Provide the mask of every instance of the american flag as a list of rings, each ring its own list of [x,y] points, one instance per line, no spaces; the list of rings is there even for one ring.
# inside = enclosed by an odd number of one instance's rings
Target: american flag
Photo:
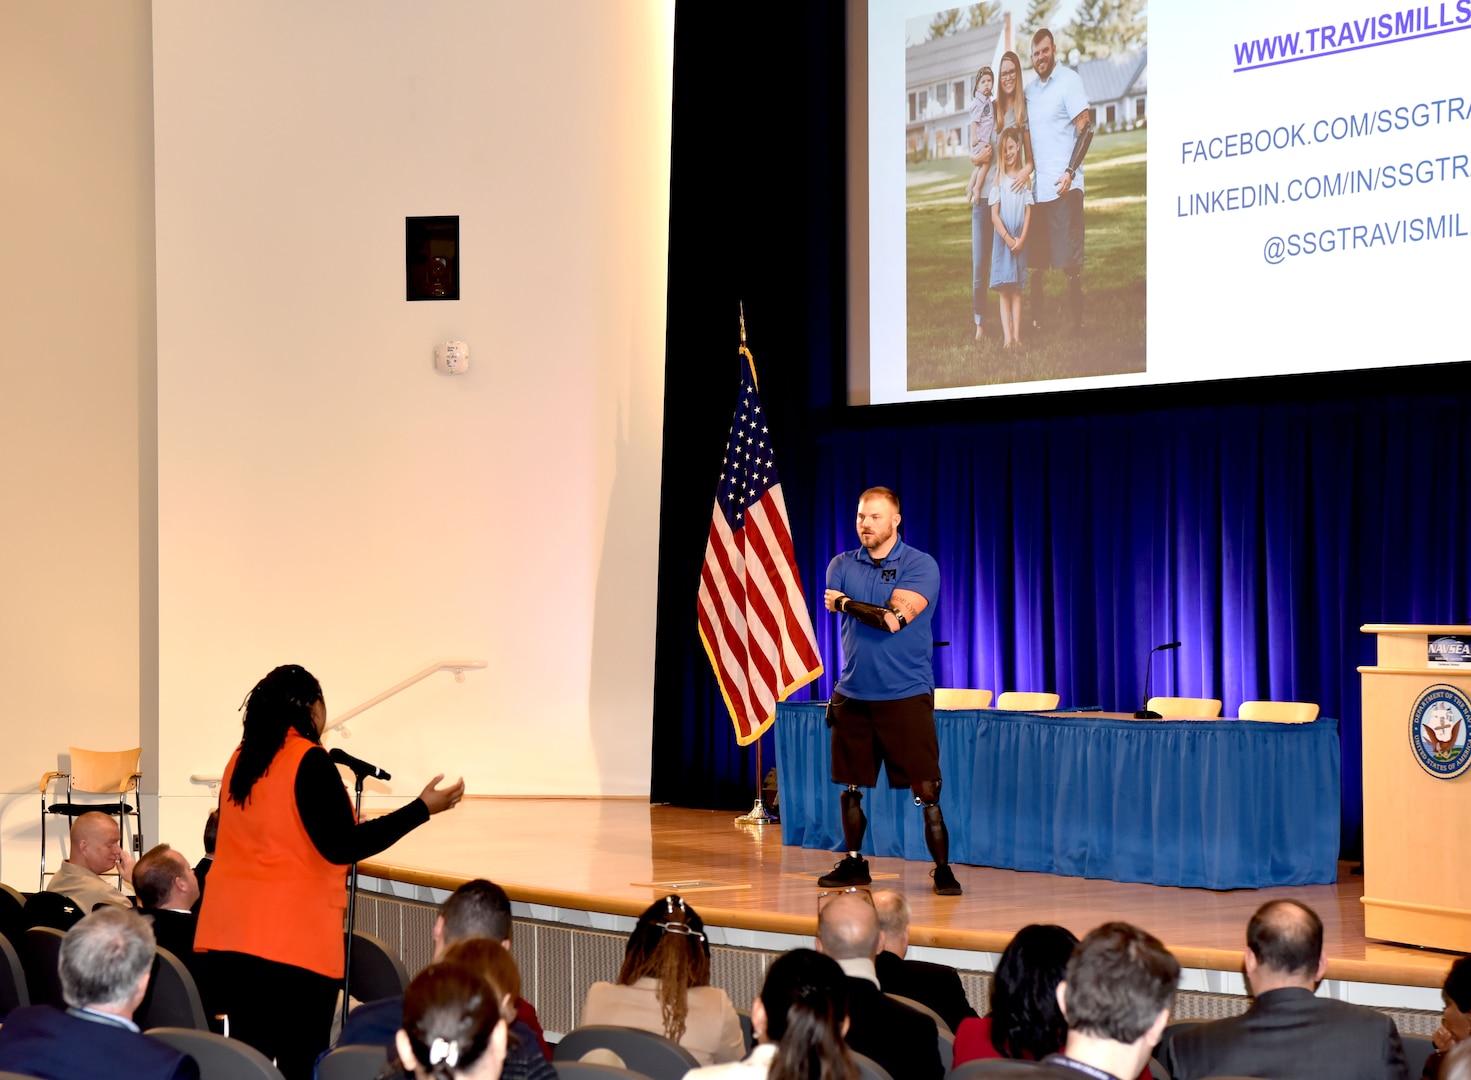
[[[776,703],[818,677],[823,670],[794,555],[789,523],[750,354],[742,347],[742,379],[714,503],[698,596],[699,631],[736,729],[737,742],[744,746],[756,740],[773,723]]]

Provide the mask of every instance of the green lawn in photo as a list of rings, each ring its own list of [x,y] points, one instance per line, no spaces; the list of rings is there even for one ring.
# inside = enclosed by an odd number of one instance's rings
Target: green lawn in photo
[[[907,321],[907,381],[909,390],[1005,383],[1145,371],[1146,130],[1138,131],[1096,135],[1085,163],[1085,260],[1083,276],[1085,330],[1080,337],[1071,332],[1064,274],[1056,269],[1048,273],[1042,333],[1033,334],[1029,291],[1023,302],[1023,330],[1020,348],[1002,350],[998,293],[986,292],[985,341],[975,342],[971,295],[970,207],[963,193],[972,168],[967,158],[952,158],[909,164],[906,171]]]

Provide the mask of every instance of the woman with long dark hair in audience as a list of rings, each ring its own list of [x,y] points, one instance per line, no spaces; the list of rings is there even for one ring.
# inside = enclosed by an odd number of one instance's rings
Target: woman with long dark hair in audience
[[[1014,1059],[1038,1061],[1062,1049],[1067,1037],[1067,1024],[1057,1000],[1056,989],[1064,979],[1067,963],[1079,941],[1072,932],[1058,925],[1031,924],[1018,931],[1001,956],[993,977],[989,1015],[963,1021],[955,1035],[954,1066],[976,1059]],[[1147,1066],[1139,1080],[1149,1080]]]
[[[997,1058],[1037,1060],[1063,1048],[1068,1027],[1056,1000],[1056,988],[1063,979],[1067,964],[1078,938],[1062,926],[1033,924],[1019,930],[1002,954],[993,977],[989,1016],[964,1020],[956,1034],[955,1065],[974,1059]]]
[[[415,800],[385,816],[358,824],[341,778],[319,741],[327,717],[320,683],[302,667],[291,665],[275,668],[255,685],[245,701],[242,739],[224,770],[218,839],[208,892],[202,904],[195,940],[196,949],[211,951],[220,1003],[229,1017],[231,1034],[273,1058],[287,1080],[309,1079],[315,1058],[328,1046],[337,992],[344,973],[344,923],[347,865],[382,851],[433,815],[457,804],[463,794],[463,781],[440,788],[438,775]]]
[[[598,982],[589,989],[579,1022],[586,1025],[607,1024],[639,1028],[667,1036],[689,1050],[702,1065],[740,1060],[745,1048],[738,1015],[725,991],[710,985],[710,950],[701,917],[677,895],[670,895],[644,911],[631,934],[617,984]]]
[[[1451,1050],[1458,1044],[1471,1041],[1471,957],[1462,956],[1452,964],[1442,988],[1442,996],[1444,1007],[1441,1026],[1432,1035],[1435,1050],[1428,1058],[1421,1074],[1423,1080],[1437,1080],[1443,1075],[1443,1065]]]
[[[429,966],[413,979],[405,994],[403,1025],[395,1040],[401,1066],[418,1080],[499,1080],[507,1053],[509,1011],[507,991],[486,980],[480,972],[459,964],[442,962]]]
[[[521,991],[519,971],[510,953],[497,941],[487,938],[467,938],[455,942],[446,949],[441,959],[446,963],[453,963],[477,972],[496,990],[503,1012],[510,1017],[510,1025],[506,1055],[501,1075],[503,1080],[556,1080],[557,1074],[554,1067],[546,1058],[534,1031],[526,1024],[516,1019],[516,1003]]]
[[[700,1080],[858,1080],[859,1070],[844,1040],[848,1027],[846,976],[835,960],[809,949],[795,949],[774,961],[750,1013],[757,1044],[744,1061],[694,1070],[688,1076]]]

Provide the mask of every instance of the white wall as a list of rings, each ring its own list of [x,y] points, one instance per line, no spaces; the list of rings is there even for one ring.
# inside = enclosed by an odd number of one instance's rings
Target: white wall
[[[301,662],[321,677],[334,716],[441,657],[481,657],[491,664],[459,684],[440,674],[356,720],[349,749],[395,771],[384,798],[412,796],[434,771],[465,775],[471,793],[648,794],[666,269],[673,10],[671,0],[562,3],[156,0],[152,5],[152,124],[117,133],[119,100],[92,105],[86,122],[152,159],[156,218],[157,362],[128,335],[131,362],[106,357],[108,383],[78,388],[11,372],[22,334],[3,329],[6,380],[21,379],[48,413],[5,439],[64,459],[62,481],[37,458],[20,503],[45,511],[5,553],[58,561],[40,570],[22,619],[3,616],[7,635],[32,634],[4,722],[56,704],[52,682],[72,679],[76,664],[47,658],[84,631],[106,642],[107,660],[76,674],[99,683],[111,715],[85,697],[65,712],[95,720],[92,743],[114,733],[157,745],[161,835],[193,855],[210,795],[188,775],[219,772],[238,735],[237,706],[254,681],[278,662]],[[459,214],[463,299],[450,304],[404,301],[404,216]],[[149,191],[100,211],[149,255],[145,300],[129,310],[153,314]],[[29,137],[66,169],[91,153],[46,116]],[[453,337],[470,343],[475,370],[460,378],[432,371],[433,344]],[[56,5],[35,3],[37,69],[75,43],[55,40]],[[66,740],[46,730],[28,735],[18,792]],[[23,320],[31,338],[95,319],[96,305],[75,303],[64,312]],[[115,429],[71,423],[70,406],[84,392]],[[119,516],[104,533],[78,520],[97,513],[99,484]],[[89,609],[104,601],[123,607],[102,626]],[[151,460],[156,399],[157,512]],[[64,73],[49,71],[48,85],[70,93]],[[157,649],[157,723],[149,687]],[[151,553],[157,535],[156,635]],[[116,94],[120,77],[88,76]],[[122,328],[95,329],[116,345]]]
[[[153,521],[139,510],[151,496],[151,481],[140,484],[140,454],[152,455],[153,255],[150,30],[147,3],[85,0],[66,4],[29,2],[0,4],[0,227],[5,253],[0,262],[0,539],[0,879],[17,887],[36,889],[40,774],[66,764],[69,745],[115,750],[140,745],[140,712],[152,699],[154,673],[142,669],[140,639],[154,634],[153,598],[140,599],[140,574],[151,581]]]

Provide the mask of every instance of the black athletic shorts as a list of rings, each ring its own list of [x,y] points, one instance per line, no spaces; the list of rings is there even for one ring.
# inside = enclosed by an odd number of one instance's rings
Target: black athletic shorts
[[[835,692],[828,706],[827,720],[831,730],[832,781],[871,788],[877,784],[879,765],[883,762],[891,788],[908,788],[919,782],[941,779],[932,695],[927,693],[900,699],[870,701],[847,698]]]

